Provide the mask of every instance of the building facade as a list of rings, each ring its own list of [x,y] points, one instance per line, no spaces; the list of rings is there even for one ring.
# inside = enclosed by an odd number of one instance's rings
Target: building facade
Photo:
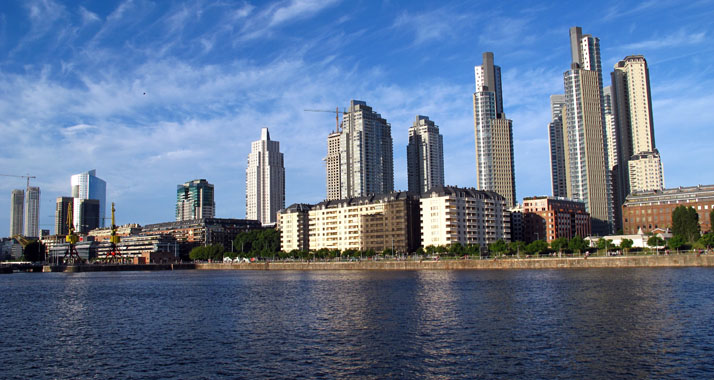
[[[309,212],[313,206],[306,204],[294,204],[280,211],[278,217],[278,227],[280,231],[281,241],[281,251],[288,252],[295,250],[305,251],[309,250]]]
[[[393,155],[393,149],[391,133],[391,127],[381,115],[377,113],[363,101],[352,100],[348,111],[344,113],[340,131],[333,132],[328,137],[328,154],[326,158],[327,172],[327,200],[341,199],[365,196],[371,194],[383,194],[392,192],[394,188]],[[339,163],[339,171],[335,167],[335,163]]]
[[[39,224],[40,202],[40,187],[28,187],[26,194],[25,201],[24,235],[27,237],[40,237]]]
[[[282,154],[279,149],[279,142],[270,139],[268,128],[261,128],[261,139],[252,143],[251,152],[248,157],[246,173],[246,218],[258,220],[263,224],[275,224],[277,220],[277,212],[285,206],[285,172]]]
[[[177,186],[176,220],[180,221],[207,218],[213,218],[215,214],[214,185],[209,183],[204,179],[196,179]]]
[[[20,235],[23,233],[24,207],[24,190],[18,189],[14,189],[11,193],[10,222],[10,238],[16,235]]]
[[[351,249],[362,251],[373,250],[378,253],[386,249],[392,249],[397,253],[410,253],[415,252],[419,245],[419,200],[415,195],[405,192],[393,192],[388,194],[372,195],[362,197],[325,201],[314,205],[309,212],[309,250],[318,250],[323,248],[344,250]]]
[[[69,232],[69,228],[67,223],[68,219],[68,213],[69,213],[74,201],[73,202],[74,198],[61,196],[56,198],[55,226],[54,230],[56,235],[67,235]]]
[[[591,222],[584,203],[563,198],[549,197],[532,197],[524,198],[523,205],[524,233],[524,241],[530,242],[537,240],[544,240],[549,243],[554,240],[560,238],[570,239],[577,236],[584,238],[591,235]]]
[[[407,151],[408,190],[413,193],[418,194],[424,193],[431,188],[444,185],[444,164],[443,137],[439,132],[438,126],[426,116],[418,115],[412,127],[409,128],[409,142]]]
[[[105,227],[105,221],[106,187],[106,182],[96,176],[96,170],[89,171],[71,176],[71,191],[73,199],[73,221],[76,231],[83,231],[82,226],[90,226]],[[98,214],[88,214],[82,215],[82,208],[81,206],[82,200],[94,199],[98,201]],[[91,220],[88,218],[95,218]],[[84,227],[86,232],[88,230]]]
[[[483,190],[494,191],[504,196],[509,207],[516,205],[516,199],[512,121],[506,118],[503,108],[501,78],[501,68],[493,64],[493,53],[487,51],[483,56],[483,65],[475,67],[475,76],[476,90],[473,97],[476,155],[476,165],[478,189]]]
[[[448,246],[455,243],[466,245],[478,244],[482,248],[498,240],[510,241],[511,237],[510,230],[510,216],[505,198],[495,192],[447,186],[432,189],[422,196],[420,200],[421,228],[421,243],[423,247],[432,246]]]
[[[592,218],[592,228],[597,234],[605,235],[612,231],[614,220],[614,207],[610,174],[607,166],[606,141],[604,125],[602,71],[601,67],[599,39],[588,34],[583,35],[580,27],[572,27],[570,31],[571,52],[572,60],[571,69],[564,73],[565,103],[564,134],[563,139],[567,168],[568,198],[584,202]]]
[[[551,107],[552,121],[548,124],[551,177],[551,183],[553,196],[560,197],[566,197],[568,192],[566,157],[564,138],[568,134],[563,128],[563,112],[565,105],[565,95],[560,94],[558,95],[551,95],[550,99]]]
[[[714,208],[714,185],[701,185],[689,187],[683,187],[645,192],[641,192],[628,195],[622,207],[623,221],[623,229],[625,234],[635,234],[641,229],[645,234],[655,229],[672,229],[672,213],[677,206],[693,207],[698,212],[700,228],[702,232],[712,231],[712,228],[709,215]]]
[[[261,223],[257,220],[213,218],[202,218],[189,220],[162,223],[145,225],[142,229],[141,235],[156,235],[167,234],[172,236],[180,243],[180,253],[181,257],[188,257],[189,250],[196,246],[205,246],[215,244],[222,244],[226,251],[234,251],[233,241],[238,234],[242,232],[246,232],[262,228]]]
[[[649,72],[645,58],[639,54],[626,57],[615,65],[614,70],[611,74],[615,120],[617,126],[619,175],[622,185],[618,190],[623,202],[625,196],[634,192],[658,190],[664,189],[664,180],[660,155],[655,145],[652,106]]]

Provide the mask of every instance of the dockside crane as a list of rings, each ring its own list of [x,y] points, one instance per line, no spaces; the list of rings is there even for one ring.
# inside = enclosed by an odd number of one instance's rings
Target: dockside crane
[[[73,220],[72,203],[69,203],[68,208],[67,217],[67,221],[68,233],[65,240],[69,245],[63,259],[64,263],[78,263],[83,262],[81,258],[78,254],[76,248],[76,244],[79,240],[79,238],[75,231]]]
[[[115,223],[115,207],[114,202],[112,202],[111,215],[111,229],[110,242],[111,248],[110,255],[112,256],[107,256],[107,260],[111,262],[112,261],[122,260],[122,257],[118,250],[118,243],[120,242],[120,238],[117,234],[118,228]]]
[[[336,107],[334,111],[332,110],[328,110],[308,109],[304,109],[305,112],[322,112],[333,113],[335,114],[336,122],[336,127],[335,132],[339,132],[340,131],[339,124],[339,116],[340,112],[345,113],[347,112],[346,110],[340,111],[338,106]]]

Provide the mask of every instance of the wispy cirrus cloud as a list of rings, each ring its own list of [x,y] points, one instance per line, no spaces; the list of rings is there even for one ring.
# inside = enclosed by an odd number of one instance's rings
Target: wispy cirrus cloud
[[[416,45],[440,41],[444,41],[455,36],[466,22],[475,22],[474,14],[459,12],[451,8],[444,7],[433,10],[420,12],[403,11],[395,18],[392,28],[408,30],[413,35],[413,44]]]
[[[671,34],[654,38],[649,40],[634,42],[620,47],[620,49],[625,50],[640,51],[658,49],[688,45],[693,45],[700,44],[706,41],[707,33],[703,31],[692,32],[682,28]]]

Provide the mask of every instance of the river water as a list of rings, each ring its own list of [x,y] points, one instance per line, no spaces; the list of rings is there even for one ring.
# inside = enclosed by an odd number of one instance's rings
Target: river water
[[[714,374],[714,268],[639,268],[623,269],[470,271],[336,271],[312,272],[248,271],[200,271],[64,273],[21,273],[0,276],[0,378],[116,378],[120,379],[201,378],[395,378],[402,379],[495,378],[706,378]]]

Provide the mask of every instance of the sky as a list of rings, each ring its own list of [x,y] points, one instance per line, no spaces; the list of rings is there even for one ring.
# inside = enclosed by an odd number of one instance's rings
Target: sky
[[[482,64],[482,52],[491,51],[502,70],[504,111],[513,124],[517,198],[551,194],[547,125],[550,120],[549,95],[563,93],[563,73],[570,68],[569,27],[577,26],[600,39],[605,86],[615,63],[628,55],[643,54],[649,63],[656,144],[662,156],[666,188],[714,183],[712,144],[714,133],[714,45],[710,42],[714,28],[714,1],[646,1],[550,2],[534,5],[529,1],[352,1],[328,0],[246,1],[98,1],[8,0],[0,4],[0,174],[35,175],[30,184],[41,188],[40,228],[54,230],[55,197],[70,195],[70,175],[94,169],[107,183],[107,203],[116,202],[117,224],[148,224],[175,220],[176,185],[202,177],[215,185],[216,217],[245,218],[245,169],[251,141],[260,139],[260,128],[267,127],[284,154],[286,178],[286,204],[321,202],[326,196],[325,174],[326,136],[335,128],[334,114],[303,110],[347,108],[351,99],[363,100],[392,125],[395,185],[398,191],[407,189],[406,159],[407,131],[417,115],[426,115],[438,125],[444,138],[446,185],[476,187],[473,112],[474,66]],[[0,177],[0,236],[9,235],[10,191],[26,187],[23,178]]]

